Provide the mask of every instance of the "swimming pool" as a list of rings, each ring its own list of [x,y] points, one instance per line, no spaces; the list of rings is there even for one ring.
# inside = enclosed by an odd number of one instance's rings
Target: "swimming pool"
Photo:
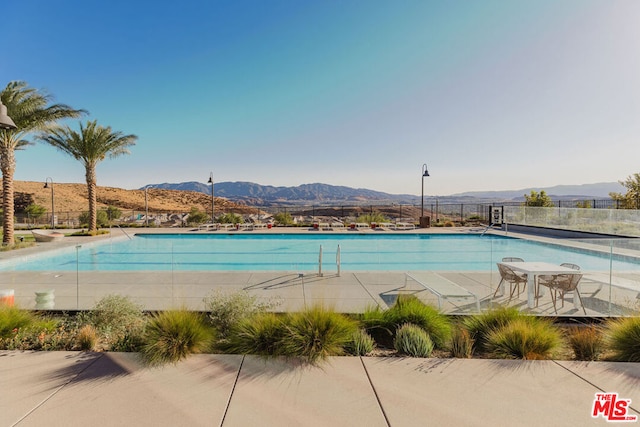
[[[558,263],[571,262],[580,265],[584,270],[609,271],[610,261],[608,254],[601,255],[551,244],[543,244],[521,239],[494,235],[417,234],[223,234],[138,234],[131,239],[113,239],[26,258],[16,261],[7,261],[0,264],[0,271],[175,271],[306,271],[318,269],[321,246],[323,271],[336,271],[338,246],[340,250],[341,271],[402,271],[421,270],[444,271],[491,271],[496,269],[495,264],[506,256],[515,256],[530,260]],[[614,259],[613,269],[638,270],[638,264]]]

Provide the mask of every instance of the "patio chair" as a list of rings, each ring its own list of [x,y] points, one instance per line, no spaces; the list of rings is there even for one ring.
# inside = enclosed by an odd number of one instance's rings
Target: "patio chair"
[[[574,292],[577,296],[583,309],[584,314],[586,315],[586,311],[583,304],[581,296],[578,289],[578,285],[583,275],[581,274],[561,274],[553,276],[551,280],[540,281],[539,285],[547,286],[550,290],[551,296],[555,314],[557,314],[557,297],[559,292],[562,300],[562,307],[564,307],[564,295],[568,292]]]
[[[523,284],[523,291],[526,286],[527,282],[527,275],[516,272],[512,269],[504,264],[497,263],[498,269],[501,276],[501,279],[493,296],[495,298],[503,283],[504,282],[508,282],[510,287],[510,299],[512,298],[515,291],[517,290],[519,298],[520,292],[520,284]]]

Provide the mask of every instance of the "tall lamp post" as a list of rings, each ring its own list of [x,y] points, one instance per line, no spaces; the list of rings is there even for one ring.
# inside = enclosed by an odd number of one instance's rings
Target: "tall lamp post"
[[[214,208],[215,210],[214,197],[214,187],[213,172],[210,172],[210,176],[208,182],[211,186],[211,198],[212,212],[211,223],[213,224],[215,223]]]
[[[54,205],[55,207],[54,198],[54,188],[53,181],[51,177],[46,177],[44,185],[44,189],[49,188],[49,184],[50,182],[51,194],[51,225],[52,229],[55,229],[55,210]]]
[[[420,222],[421,227],[423,226],[424,210],[424,178],[430,176],[427,169],[427,165],[425,162],[422,167],[422,183],[421,204],[421,215]]]
[[[148,227],[148,219],[149,215],[148,210],[148,186],[145,186],[144,188],[145,212],[145,227]]]
[[[1,99],[0,102],[0,129],[10,130],[13,129],[17,129],[17,127],[14,122],[8,115],[6,106],[2,104]]]

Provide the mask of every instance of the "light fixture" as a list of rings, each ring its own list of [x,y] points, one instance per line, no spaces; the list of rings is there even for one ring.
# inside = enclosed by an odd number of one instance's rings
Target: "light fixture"
[[[0,129],[7,129],[5,130],[17,129],[17,127],[12,119],[8,116],[7,107],[0,101]]]

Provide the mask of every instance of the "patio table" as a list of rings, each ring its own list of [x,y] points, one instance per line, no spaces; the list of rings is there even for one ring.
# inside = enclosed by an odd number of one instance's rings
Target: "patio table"
[[[546,262],[501,262],[497,264],[505,265],[515,271],[527,274],[527,303],[529,308],[534,308],[535,304],[535,291],[536,277],[540,275],[576,274],[583,274],[582,271]],[[573,298],[575,307],[579,309],[577,298]]]

